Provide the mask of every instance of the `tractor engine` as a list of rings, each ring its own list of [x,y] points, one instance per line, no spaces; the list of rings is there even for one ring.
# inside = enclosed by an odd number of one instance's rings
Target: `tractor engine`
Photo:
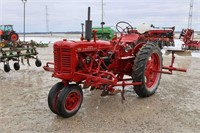
[[[74,72],[76,72],[87,73],[91,71],[91,69],[95,69],[98,67],[97,64],[101,58],[103,60],[106,62],[104,65],[101,65],[101,69],[107,67],[107,65],[111,62],[111,58],[109,56],[109,52],[106,51],[108,51],[112,48],[112,44],[109,42],[102,41],[96,42],[84,42],[80,41],[80,42],[73,41],[69,41],[65,39],[62,41],[56,42],[54,45],[54,75],[55,77],[67,80],[71,80]],[[78,82],[82,80],[82,78],[74,78],[75,81]]]

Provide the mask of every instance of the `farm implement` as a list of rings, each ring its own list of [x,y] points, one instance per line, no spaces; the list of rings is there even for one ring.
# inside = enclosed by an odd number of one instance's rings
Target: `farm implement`
[[[199,50],[200,48],[200,41],[194,40],[194,30],[192,29],[182,29],[179,39],[182,39],[184,43],[182,46],[183,49],[186,50]]]
[[[104,28],[98,27],[93,27],[92,30],[96,30],[97,31],[96,34],[97,38],[101,40],[112,40],[113,36],[114,38],[115,32],[111,27],[102,27]],[[94,35],[92,32],[92,37],[93,39]]]
[[[165,27],[161,28],[142,26],[137,29],[133,28],[129,23],[122,21],[116,24],[116,28],[120,35],[116,36],[110,41],[98,40],[96,30],[92,31],[92,21],[90,19],[90,7],[88,10],[88,20],[86,20],[86,27],[85,38],[81,37],[81,41],[72,41],[65,39],[54,43],[54,62],[48,62],[43,68],[47,71],[53,72],[52,77],[61,79],[61,82],[56,83],[49,92],[48,99],[48,104],[51,111],[56,114],[65,118],[75,115],[81,106],[83,99],[83,94],[82,89],[91,87],[91,90],[97,89],[102,90],[101,96],[114,95],[120,93],[123,100],[125,99],[124,94],[126,86],[134,86],[133,89],[139,97],[148,97],[154,94],[158,87],[161,78],[161,74],[171,74],[175,71],[186,72],[186,69],[173,67],[175,57],[172,51],[172,58],[170,66],[163,66],[163,60],[161,50],[163,46],[173,45],[173,39],[174,27]],[[95,34],[91,40],[91,33]]]
[[[11,69],[9,63],[10,60],[15,61],[14,65],[13,66],[15,70],[19,70],[20,68],[20,62],[19,64],[20,60],[24,66],[24,60],[27,60],[27,63],[30,67],[30,61],[29,63],[30,58],[36,59],[35,64],[39,68],[42,64],[40,60],[38,58],[38,53],[34,44],[35,43],[29,43],[18,41],[18,34],[12,29],[12,25],[1,25],[0,28],[0,63],[3,62],[4,64],[4,70],[5,72],[9,72]]]

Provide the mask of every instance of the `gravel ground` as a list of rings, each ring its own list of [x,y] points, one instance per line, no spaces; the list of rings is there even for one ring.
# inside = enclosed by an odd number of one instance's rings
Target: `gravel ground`
[[[61,132],[59,133],[68,132],[79,132],[83,133],[98,132],[130,132],[159,133],[199,133],[200,129],[200,67],[200,58],[196,58],[189,56],[177,56],[175,66],[188,68],[188,73],[174,72],[173,75],[163,75],[157,92],[152,96],[148,98],[139,98],[134,92],[131,86],[127,87],[125,95],[126,100],[122,103],[120,95],[105,97],[100,97],[101,91],[94,91],[90,92],[89,89],[84,90],[84,100],[82,106],[76,115],[68,119],[64,119],[52,113],[48,108],[47,99],[48,93],[51,87],[60,80],[51,77],[51,73],[43,71],[43,68],[37,68],[32,63],[33,67],[22,66],[21,70],[17,72],[13,70],[9,73],[5,73],[1,68],[0,73],[0,133],[15,132]],[[39,48],[40,58],[44,63],[53,60],[52,51],[52,47],[47,48]],[[164,55],[164,64],[168,64],[170,61],[170,55]],[[2,68],[2,63],[0,67]]]

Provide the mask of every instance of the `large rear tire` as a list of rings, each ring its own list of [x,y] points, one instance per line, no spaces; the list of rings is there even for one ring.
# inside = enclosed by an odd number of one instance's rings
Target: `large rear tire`
[[[161,76],[161,73],[158,72],[162,70],[162,55],[161,51],[159,47],[154,45],[150,43],[145,43],[147,44],[143,46],[137,54],[135,59],[134,62],[132,77],[134,82],[142,82],[142,85],[136,86],[134,86],[134,89],[137,95],[141,97],[148,97],[154,94],[159,84]]]
[[[60,93],[58,97],[57,104],[57,109],[59,113],[62,117],[67,118],[72,116],[75,115],[80,108],[83,100],[83,93],[81,87],[75,84],[73,84],[68,86],[63,88],[63,89]]]
[[[48,97],[48,105],[49,107],[52,112],[59,115],[57,110],[57,106],[56,105],[58,96],[63,88],[64,88],[64,84],[61,82],[56,83],[54,86],[53,86],[49,92]]]
[[[9,36],[9,38],[8,36],[9,41],[17,41],[19,38],[18,34],[14,32],[12,32]]]

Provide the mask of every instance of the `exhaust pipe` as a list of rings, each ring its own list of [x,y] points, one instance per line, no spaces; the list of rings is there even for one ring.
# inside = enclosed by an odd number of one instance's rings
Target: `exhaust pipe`
[[[89,41],[91,40],[92,26],[92,21],[90,19],[90,7],[88,7],[88,20],[85,21],[85,38],[88,42]]]

